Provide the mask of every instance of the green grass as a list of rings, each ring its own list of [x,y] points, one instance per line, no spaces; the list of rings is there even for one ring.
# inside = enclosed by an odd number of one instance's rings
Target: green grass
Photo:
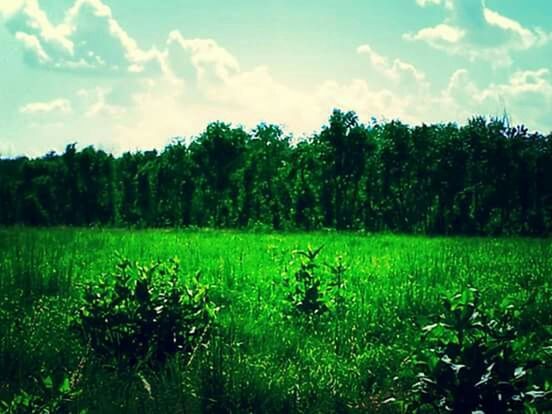
[[[529,319],[547,327],[551,325],[552,240],[511,238],[452,238],[322,232],[312,233],[246,233],[231,231],[28,229],[0,229],[0,401],[38,397],[35,406],[55,406],[58,411],[85,412],[341,412],[399,411],[401,407],[381,404],[386,398],[404,393],[414,380],[409,372],[412,356],[421,349],[420,327],[441,311],[441,298],[471,286],[479,289],[484,307],[492,309],[509,300],[523,308],[532,294],[534,299],[526,325],[528,338],[532,332]],[[189,364],[175,358],[159,370],[119,372],[99,364],[83,347],[69,325],[78,308],[84,284],[114,270],[118,254],[140,262],[179,257],[183,276],[201,270],[201,281],[211,286],[210,297],[220,308],[215,335]],[[342,255],[346,266],[344,294],[346,312],[339,322],[330,311],[309,325],[287,314],[284,278],[297,268],[292,251],[310,246],[324,246],[318,263],[333,263],[336,256]],[[532,336],[533,342],[551,340]],[[70,391],[59,391],[65,381]],[[340,327],[336,339],[336,322]]]

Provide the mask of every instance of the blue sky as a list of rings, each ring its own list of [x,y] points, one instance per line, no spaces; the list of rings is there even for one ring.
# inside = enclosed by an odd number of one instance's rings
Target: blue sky
[[[263,0],[143,1],[131,0],[0,0],[0,155],[39,155],[51,150],[62,151],[67,143],[78,142],[80,147],[91,144],[116,153],[127,150],[161,148],[176,136],[195,136],[211,121],[222,120],[250,128],[262,121],[280,124],[298,137],[312,133],[324,123],[333,107],[356,111],[362,120],[397,118],[410,123],[454,121],[462,123],[474,114],[501,115],[505,109],[514,121],[546,133],[552,131],[552,2],[548,0],[371,0]]]

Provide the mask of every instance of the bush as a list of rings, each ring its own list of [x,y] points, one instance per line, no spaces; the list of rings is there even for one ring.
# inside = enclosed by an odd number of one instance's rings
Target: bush
[[[79,310],[76,327],[82,334],[82,340],[89,346],[96,356],[109,361],[128,366],[144,363],[153,366],[160,364],[170,355],[179,354],[189,359],[197,347],[206,342],[217,310],[208,298],[208,287],[200,283],[198,273],[181,281],[179,277],[179,264],[176,259],[144,266],[123,259],[118,262],[115,274],[104,276],[85,288],[84,303]]]
[[[284,284],[288,292],[286,296],[287,301],[291,308],[291,314],[306,316],[308,318],[325,313],[329,309],[326,303],[328,287],[323,285],[322,271],[316,260],[322,248],[322,247],[313,250],[310,245],[306,251],[294,251],[294,255],[299,257],[299,266],[297,270],[293,272],[292,278],[286,275],[284,279]],[[292,268],[296,267],[295,262],[291,262]]]
[[[443,301],[444,311],[437,322],[423,328],[423,341],[427,346],[418,359],[418,365],[421,369],[417,376],[417,381],[412,388],[412,399],[409,405],[409,411],[428,409],[434,412],[469,413],[473,412],[502,413],[522,411],[530,409],[546,397],[547,393],[530,382],[529,374],[534,367],[542,366],[545,362],[537,358],[531,361],[523,360],[519,347],[523,339],[518,337],[514,322],[515,308],[511,305],[504,309],[500,317],[491,318],[480,310],[478,290],[469,289]]]

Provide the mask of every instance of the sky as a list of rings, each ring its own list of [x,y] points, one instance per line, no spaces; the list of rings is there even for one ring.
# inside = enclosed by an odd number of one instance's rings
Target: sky
[[[129,150],[162,148],[176,137],[194,138],[212,121],[224,121],[250,129],[261,122],[278,124],[298,138],[312,134],[326,122],[333,108],[356,111],[361,121],[398,119],[411,124],[455,121],[463,125],[472,115],[501,116],[506,112],[514,124],[523,123],[533,131],[552,132],[552,2],[548,0],[235,0],[0,0],[0,156],[39,156],[51,151],[63,152],[66,145],[75,141],[80,148],[91,145],[117,154]]]

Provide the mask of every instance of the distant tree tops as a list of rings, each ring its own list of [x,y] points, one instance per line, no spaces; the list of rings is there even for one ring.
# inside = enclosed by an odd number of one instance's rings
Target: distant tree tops
[[[89,146],[77,152],[75,144],[68,145],[63,154],[50,153],[38,159],[21,158],[0,160],[0,224],[52,225],[165,226],[201,226],[235,228],[257,226],[276,229],[312,229],[325,228],[446,234],[548,234],[552,232],[552,134],[529,133],[523,126],[511,127],[500,120],[475,117],[464,126],[441,124],[411,127],[398,121],[362,124],[355,113],[335,110],[319,133],[294,145],[278,126],[262,124],[251,132],[220,122],[213,123],[189,145],[177,140],[162,151],[128,152],[118,158]]]

